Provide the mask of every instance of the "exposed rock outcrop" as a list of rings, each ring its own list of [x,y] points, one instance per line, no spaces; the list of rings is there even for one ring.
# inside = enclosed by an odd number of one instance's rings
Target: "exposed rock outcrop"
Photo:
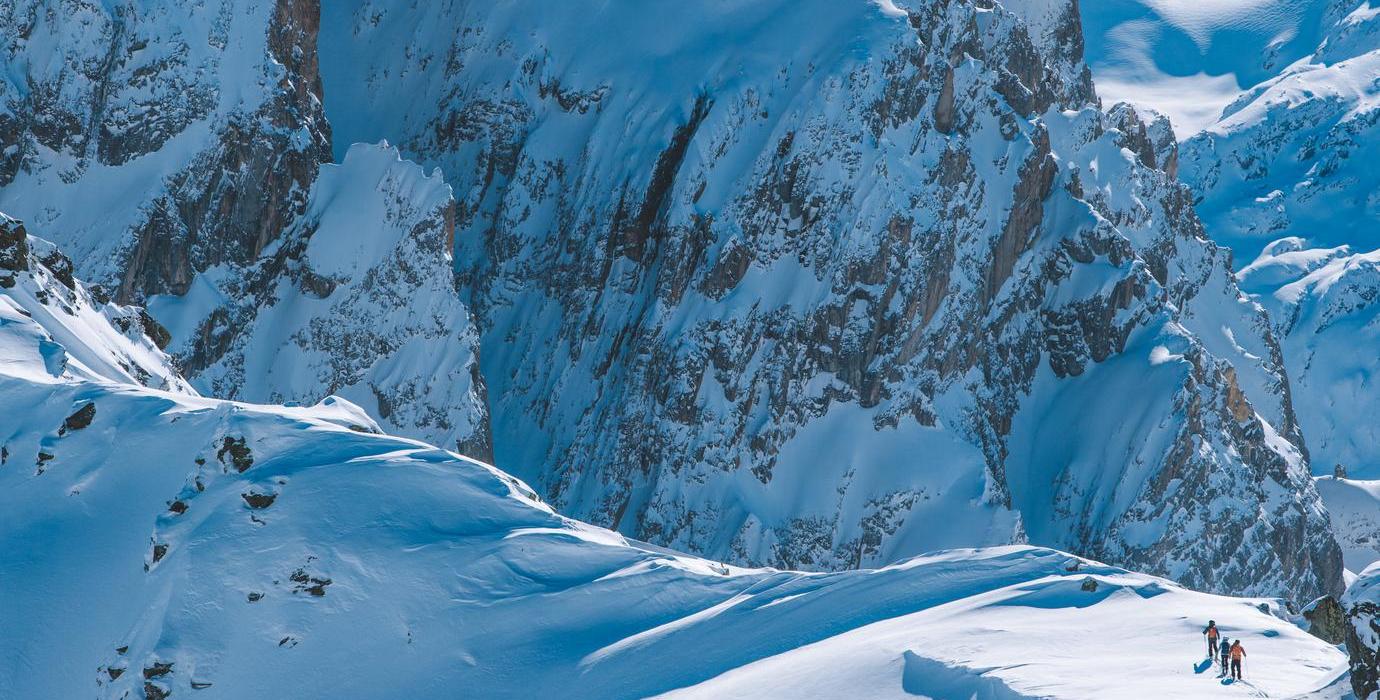
[[[1346,640],[1347,617],[1344,609],[1335,597],[1329,595],[1321,597],[1305,607],[1302,613],[1309,624],[1308,629],[1309,633],[1332,644],[1343,644]]]

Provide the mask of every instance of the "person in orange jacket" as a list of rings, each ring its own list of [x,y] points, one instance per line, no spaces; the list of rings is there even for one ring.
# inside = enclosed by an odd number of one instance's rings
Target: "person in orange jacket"
[[[1241,670],[1243,661],[1246,654],[1238,638],[1232,645],[1230,649],[1232,679],[1237,680],[1241,680]]]
[[[1209,659],[1215,662],[1220,634],[1219,630],[1216,626],[1214,620],[1210,620],[1207,626],[1202,632],[1206,637]]]

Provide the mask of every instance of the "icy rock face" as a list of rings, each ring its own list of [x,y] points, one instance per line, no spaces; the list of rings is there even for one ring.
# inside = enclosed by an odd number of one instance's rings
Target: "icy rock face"
[[[1380,689],[1380,565],[1373,564],[1360,574],[1358,578],[1349,585],[1340,603],[1347,612],[1346,645],[1350,658],[1350,675],[1352,687],[1358,698],[1369,698]]]
[[[650,541],[743,562],[814,568],[855,567],[937,547],[1030,540],[1169,575],[1197,587],[1303,596],[1341,589],[1340,556],[1311,482],[1279,355],[1264,314],[1239,293],[1226,254],[1206,240],[1186,190],[1173,180],[1178,151],[1165,121],[1146,123],[1127,107],[1100,112],[1083,62],[1077,6],[1071,2],[915,3],[899,9],[867,2],[759,3],[608,8],[445,2],[410,8],[365,1],[327,7],[322,61],[333,128],[347,140],[394,139],[407,156],[442,167],[458,195],[456,268],[481,328],[498,463],[520,470],[566,512]]]
[[[330,130],[322,111],[317,61],[318,5],[314,0],[227,0],[209,3],[99,3],[70,0],[59,4],[24,2],[0,12],[0,27],[8,38],[0,64],[29,87],[0,83],[0,204],[44,224],[44,231],[73,253],[84,275],[109,285],[117,300],[144,299],[173,334],[174,352],[186,376],[204,391],[226,398],[312,403],[333,392],[347,394],[391,430],[484,457],[490,454],[485,398],[477,372],[475,331],[453,288],[449,254],[455,212],[448,188],[382,151],[317,175],[330,156]]]
[[[1343,644],[1346,640],[1347,619],[1345,612],[1336,598],[1330,595],[1318,598],[1302,610],[1303,617],[1307,620],[1309,633],[1332,644]]]
[[[490,453],[484,384],[478,373],[478,334],[455,288],[450,252],[454,233],[455,201],[440,174],[425,175],[417,164],[402,161],[391,146],[356,144],[340,165],[324,165],[309,194],[306,210],[251,268],[241,271],[213,270],[199,277],[186,295],[154,297],[150,307],[171,326],[178,363],[209,395],[265,403],[314,403],[330,393],[368,407],[385,429],[485,459]]]
[[[167,343],[166,331],[140,307],[115,305],[101,289],[90,290],[73,276],[73,263],[51,243],[29,235],[23,223],[0,212],[0,331],[0,364],[5,372],[44,382],[79,379],[134,384],[180,393],[194,393],[173,367],[170,358],[161,351],[160,342]],[[5,412],[24,410],[16,405],[8,405]]]
[[[0,9],[0,66],[9,79],[0,82],[0,207],[39,226],[74,257],[86,278],[112,286],[121,303],[149,294],[186,292],[195,274],[217,264],[252,262],[301,209],[319,164],[330,159],[330,134],[321,109],[316,44],[319,9],[315,0],[228,0],[207,3],[55,1],[19,0]]]

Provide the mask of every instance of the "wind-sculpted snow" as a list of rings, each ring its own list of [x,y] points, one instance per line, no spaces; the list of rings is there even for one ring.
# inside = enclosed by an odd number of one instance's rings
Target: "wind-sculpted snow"
[[[1087,32],[1088,58],[1101,96],[1110,102],[1122,100],[1169,115],[1181,136],[1190,137],[1219,119],[1223,109],[1249,88],[1277,75],[1298,60],[1312,53],[1345,4],[1355,5],[1364,0],[1086,0],[1079,5]]]
[[[456,267],[483,336],[481,357],[493,404],[495,460],[534,482],[560,509],[639,538],[742,563],[830,569],[881,563],[932,548],[1029,540],[1173,576],[1202,588],[1306,597],[1340,589],[1340,558],[1311,481],[1279,354],[1264,313],[1240,295],[1226,254],[1207,241],[1187,191],[1172,178],[1180,159],[1167,121],[1144,122],[1129,108],[1098,112],[1073,2],[991,3],[743,2],[621,5],[439,2],[412,7],[362,0],[326,7],[321,46],[327,108],[340,142],[389,138],[409,158],[441,168],[456,193]]]
[[[454,231],[454,199],[439,174],[425,175],[416,164],[401,161],[393,147],[357,144],[339,165],[324,165],[308,197],[307,211],[246,271],[216,269],[200,276],[186,295],[154,297],[150,309],[169,325],[180,364],[209,395],[250,401],[312,403],[335,393],[365,407],[391,432],[428,440],[483,458],[490,453],[483,379],[477,374],[478,335],[455,289],[450,252]]]

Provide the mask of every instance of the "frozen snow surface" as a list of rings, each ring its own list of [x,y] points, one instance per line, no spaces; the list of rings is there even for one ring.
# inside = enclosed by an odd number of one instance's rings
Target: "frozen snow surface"
[[[523,483],[485,464],[414,441],[382,435],[361,409],[336,396],[304,409],[254,405],[154,389],[86,369],[86,360],[128,340],[99,315],[85,319],[85,332],[63,336],[65,299],[36,300],[32,290],[49,276],[43,268],[0,290],[0,308],[29,310],[0,325],[0,391],[10,408],[0,430],[0,682],[3,697],[353,697],[537,697],[1004,697],[1289,696],[1325,684],[1343,655],[1283,619],[1279,600],[1223,598],[1048,549],[1020,546],[940,552],[877,569],[828,574],[738,568],[645,545],[557,515]],[[1251,650],[1247,680],[1224,686],[1203,659],[1200,626],[1210,617]],[[72,368],[54,375],[45,352],[61,336]],[[1119,665],[1088,662],[1117,644]]]

